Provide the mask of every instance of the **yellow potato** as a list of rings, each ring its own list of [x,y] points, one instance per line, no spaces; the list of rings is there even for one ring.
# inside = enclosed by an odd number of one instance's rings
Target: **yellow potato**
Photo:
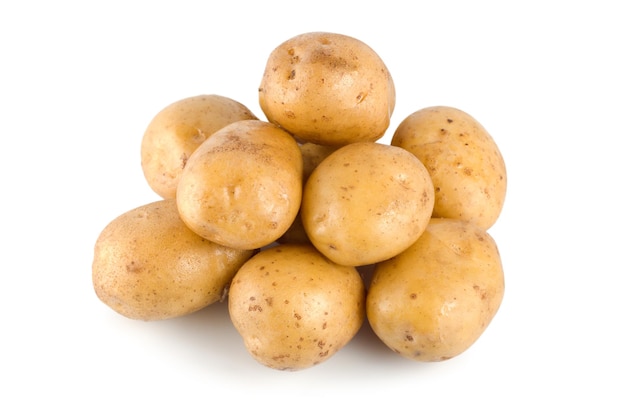
[[[207,239],[229,247],[244,249],[257,249],[274,242],[291,226],[300,208],[302,192],[302,156],[297,143],[291,135],[273,124],[258,120],[246,120],[232,123],[215,133],[196,150],[189,159],[179,181],[176,198],[180,215],[184,222],[195,232]]]
[[[364,141],[372,142],[382,137],[388,127],[395,105],[395,89],[393,80],[386,66],[378,54],[362,41],[345,35],[322,32],[312,32],[301,34],[287,40],[274,49],[268,58],[259,90],[259,103],[268,120],[291,132],[299,141],[335,146]]]
[[[258,119],[246,106],[230,98],[214,94],[188,97],[175,102],[162,109],[150,122],[143,136],[141,144],[141,164],[144,175],[150,187],[162,198],[174,198],[180,175],[188,159],[195,149],[213,133],[223,127],[235,121],[247,119]]]
[[[391,140],[391,144],[405,149],[416,155],[423,163],[428,170],[435,188],[435,203],[432,216],[470,221],[488,230],[495,223],[501,212],[504,202],[507,184],[507,175],[504,161],[497,145],[492,137],[478,121],[468,114],[458,109],[444,106],[436,106],[422,109],[408,116],[399,124]]]
[[[243,340],[246,348],[255,360],[268,367],[279,370],[300,370],[325,362],[348,343],[356,334],[364,322],[365,291],[362,279],[354,267],[340,266],[329,261],[310,245],[303,244],[276,245],[260,252],[243,265],[232,280],[228,298],[229,313],[233,323]]]
[[[455,357],[469,348],[485,330],[499,309],[504,293],[504,277],[502,264],[496,243],[484,229],[472,223],[458,220],[436,218],[431,220],[426,230],[418,240],[404,252],[375,266],[366,301],[367,318],[377,336],[392,350],[408,359],[427,362],[440,361]]]
[[[379,143],[361,142],[347,145],[336,150],[323,160],[312,173],[305,185],[301,209],[301,217],[304,229],[311,242],[320,252],[338,264],[356,266],[371,264],[387,259],[399,253],[415,242],[424,230],[431,216],[434,202],[434,192],[432,182],[423,164],[411,153],[401,148]]]
[[[141,206],[124,213],[113,220],[104,228],[96,241],[92,266],[92,278],[94,290],[101,301],[117,312],[129,318],[150,321],[179,317],[196,311],[221,299],[232,278],[240,266],[252,255],[252,251],[232,249],[206,240],[191,231],[179,218],[175,200],[165,199]]]

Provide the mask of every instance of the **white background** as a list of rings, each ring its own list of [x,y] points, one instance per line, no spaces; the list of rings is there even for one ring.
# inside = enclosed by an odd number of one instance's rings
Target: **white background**
[[[360,414],[568,414],[625,415],[624,268],[624,142],[626,138],[625,15],[619,1],[427,2],[320,1],[194,2],[180,0],[145,2],[11,1],[0,4],[0,179],[2,188],[0,306],[0,414],[195,414],[259,412],[278,414]],[[156,199],[142,177],[139,155],[140,137],[151,118],[168,103],[194,94],[215,93],[235,98],[261,117],[256,93],[267,56],[277,44],[299,33],[321,30],[348,34],[369,43],[387,63],[397,86],[397,104],[386,140],[403,117],[427,105],[453,105],[470,113],[491,132],[506,160],[510,184],[503,213],[490,232],[499,245],[506,274],[506,293],[500,310],[479,341],[462,355],[443,363],[415,363],[394,355],[365,327],[348,346],[320,366],[290,374],[262,367],[247,354],[223,303],[187,317],[164,322],[135,322],[117,315],[96,298],[91,285],[92,247],[101,229],[120,213]]]

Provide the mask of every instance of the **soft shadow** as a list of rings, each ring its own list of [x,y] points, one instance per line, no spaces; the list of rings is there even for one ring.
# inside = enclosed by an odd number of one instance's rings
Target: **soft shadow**
[[[228,312],[228,301],[223,301],[212,304],[192,314],[162,322],[163,326],[162,335],[167,338],[168,343],[175,344],[179,359],[196,368],[202,369],[224,371],[231,371],[243,365],[248,365],[253,361],[244,346],[243,341],[233,325]]]

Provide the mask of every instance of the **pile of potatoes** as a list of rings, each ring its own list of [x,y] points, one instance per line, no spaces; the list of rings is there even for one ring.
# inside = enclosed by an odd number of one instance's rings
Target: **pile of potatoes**
[[[477,120],[457,108],[442,106],[425,107],[407,116],[393,133],[390,145],[378,142],[388,130],[396,99],[395,83],[382,59],[363,41],[337,33],[314,32],[300,34],[278,45],[270,54],[257,92],[265,121],[234,99],[217,95],[200,95],[173,102],[153,117],[141,141],[141,164],[147,184],[160,198],[122,214],[106,226],[95,242],[92,276],[95,293],[104,304],[127,318],[149,321],[169,319],[190,314],[219,301],[227,302],[231,320],[252,357],[264,366],[280,370],[299,370],[323,363],[351,341],[366,320],[378,338],[394,352],[411,360],[432,362],[450,359],[467,350],[483,333],[501,305],[504,289],[503,268],[496,243],[487,232],[501,214],[508,182],[503,158],[493,138]]]

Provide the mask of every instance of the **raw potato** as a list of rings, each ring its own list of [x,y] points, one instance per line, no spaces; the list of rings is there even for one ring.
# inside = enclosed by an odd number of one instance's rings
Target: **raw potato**
[[[289,131],[300,141],[334,146],[363,141],[372,142],[382,137],[388,127],[395,105],[395,89],[393,80],[386,66],[378,54],[362,41],[342,34],[320,32],[310,32],[301,34],[285,41],[273,50],[268,58],[259,90],[259,103],[268,120]]]
[[[329,261],[310,245],[300,244],[274,246],[258,253],[242,266],[232,281],[229,293],[229,310],[232,322],[243,339],[246,348],[255,360],[268,367],[279,370],[299,370],[311,367],[327,360],[348,343],[356,334],[364,322],[365,289],[361,277],[354,267],[340,266]]]
[[[240,266],[252,255],[252,251],[232,249],[205,240],[188,229],[179,218],[175,200],[167,199],[154,202],[131,210],[114,219],[103,229],[95,244],[92,271],[93,286],[99,299],[115,311],[129,318],[148,321],[160,320],[177,317],[192,313],[221,299],[232,278]]]
[[[192,230],[207,239],[229,247],[244,249],[257,249],[272,243],[285,233],[294,220],[300,208],[302,193],[302,155],[294,138],[288,133],[273,124],[258,120],[246,120],[233,123],[215,133],[192,154],[181,176],[177,190],[177,204],[182,219]]]
[[[411,153],[401,148],[379,143],[361,142],[343,146],[324,159],[311,174],[304,189],[301,211],[301,219],[307,235],[314,246],[332,261],[343,265],[360,266],[385,260],[399,253],[415,242],[424,230],[431,216],[434,202],[433,184],[423,164]]]
[[[150,122],[144,134],[141,144],[141,164],[144,175],[150,187],[162,198],[174,198],[180,175],[189,157],[198,146],[217,130],[235,121],[247,119],[258,119],[246,106],[230,98],[214,94],[212,95],[201,95],[185,98],[175,102],[162,109]]]
[[[229,316],[251,357],[270,369],[295,371],[315,366],[331,358],[354,338],[366,320],[392,358],[431,362],[453,358],[472,346],[492,321],[504,297],[504,276],[497,246],[487,231],[501,214],[508,180],[501,153],[489,133],[471,116],[456,108],[441,106],[425,108],[405,117],[386,144],[377,141],[386,136],[396,104],[395,82],[381,57],[361,40],[337,33],[308,31],[276,45],[267,58],[258,89],[258,103],[267,121],[260,120],[245,105],[225,96],[204,94],[181,99],[158,111],[147,127],[141,141],[141,169],[148,185],[162,199],[121,214],[104,228],[95,243],[92,270],[93,289],[104,305],[127,318],[150,321],[186,316],[218,301],[227,302]]]
[[[374,332],[390,349],[408,359],[427,362],[440,361],[455,357],[469,348],[485,330],[498,310],[504,295],[504,277],[500,256],[495,242],[486,231],[474,224],[458,220],[434,218],[415,244],[399,255],[375,266],[366,302],[367,317]]]
[[[443,106],[436,106],[422,109],[406,117],[399,125],[392,138],[391,144],[405,149],[413,153],[421,160],[428,170],[435,188],[435,203],[432,216],[470,221],[488,230],[497,220],[503,207],[507,184],[507,175],[503,158],[493,138],[479,122],[467,113],[455,108]]]

